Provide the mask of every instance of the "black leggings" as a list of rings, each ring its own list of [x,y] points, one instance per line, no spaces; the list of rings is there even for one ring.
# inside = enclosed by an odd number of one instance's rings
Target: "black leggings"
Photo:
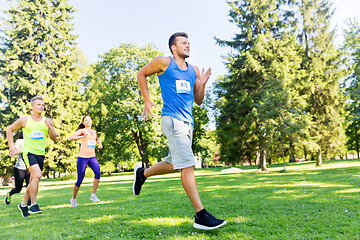
[[[17,168],[14,168],[15,187],[15,188],[12,189],[9,194],[10,196],[16,193],[20,193],[22,189],[24,180],[25,180],[26,184],[26,186],[28,186],[30,178],[30,172],[27,170],[21,170]]]

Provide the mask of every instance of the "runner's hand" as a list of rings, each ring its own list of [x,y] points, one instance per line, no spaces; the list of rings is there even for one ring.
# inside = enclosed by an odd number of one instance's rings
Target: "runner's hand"
[[[9,150],[10,156],[13,157],[17,154],[15,153],[21,152],[15,147],[17,146],[12,146],[14,147],[10,147]]]
[[[204,68],[203,68],[201,73],[199,77],[200,83],[205,85],[210,77],[211,75],[211,68],[210,68],[205,72]]]
[[[146,121],[147,121],[149,117],[149,113],[152,118],[153,116],[151,108],[153,107],[157,107],[154,103],[154,101],[153,103],[150,99],[150,101],[146,101],[144,105],[144,112],[143,110],[142,116],[145,120]]]

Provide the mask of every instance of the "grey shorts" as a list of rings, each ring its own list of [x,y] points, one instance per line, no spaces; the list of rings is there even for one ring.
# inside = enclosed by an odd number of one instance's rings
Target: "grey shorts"
[[[188,167],[195,166],[195,159],[193,154],[192,147],[193,127],[191,123],[185,122],[169,116],[161,116],[161,125],[162,131],[168,140],[169,148],[169,155],[162,160],[168,162],[173,165],[173,170],[180,170]]]

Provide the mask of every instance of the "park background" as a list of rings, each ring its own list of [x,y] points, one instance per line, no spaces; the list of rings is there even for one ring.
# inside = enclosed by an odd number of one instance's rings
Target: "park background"
[[[154,164],[167,154],[167,144],[160,127],[161,101],[159,86],[156,77],[149,78],[151,98],[158,104],[153,120],[145,123],[140,116],[143,104],[137,84],[136,73],[144,65],[158,55],[170,55],[167,46],[168,37],[175,31],[188,31],[192,50],[189,62],[202,68],[212,67],[213,74],[207,87],[207,97],[201,106],[194,106],[194,154],[201,160],[204,167],[252,164],[258,165],[260,170],[266,171],[266,164],[295,161],[299,159],[314,160],[317,166],[321,166],[323,160],[353,157],[358,157],[358,95],[359,25],[356,17],[357,1],[223,1],[185,1],[180,4],[170,1],[143,1],[139,3],[116,1],[22,1],[2,1],[0,6],[6,11],[1,15],[1,96],[0,120],[1,140],[0,151],[1,157],[0,170],[5,179],[11,175],[15,160],[9,157],[5,133],[6,128],[18,118],[30,113],[29,100],[34,96],[43,96],[46,104],[45,116],[52,118],[63,140],[59,143],[48,142],[44,175],[48,177],[71,175],[75,170],[79,144],[65,141],[78,126],[83,115],[88,114],[93,118],[93,125],[104,145],[104,149],[97,152],[102,171],[109,174],[120,170],[130,170],[141,161],[146,167]]]
[[[103,173],[98,193],[101,203],[94,204],[89,200],[92,184],[91,173],[84,181],[78,195],[78,208],[71,208],[69,202],[75,181],[75,164],[79,145],[73,142],[47,143],[46,168],[45,175],[41,182],[38,199],[44,214],[22,218],[16,207],[24,194],[15,194],[10,205],[0,204],[0,214],[4,220],[0,226],[0,239],[355,239],[359,239],[359,214],[360,164],[358,158],[358,96],[360,33],[357,15],[359,1],[322,1],[316,0],[282,1],[278,0],[238,1],[131,1],[0,0],[0,9],[7,9],[13,4],[13,10],[1,14],[0,67],[1,104],[0,109],[0,174],[5,178],[11,175],[15,160],[10,158],[5,137],[6,127],[19,117],[30,113],[30,98],[39,94],[45,98],[47,116],[52,118],[63,139],[74,132],[84,114],[90,114],[105,148],[97,152]],[[195,125],[194,152],[202,161],[204,168],[195,171],[200,194],[205,205],[214,215],[229,221],[225,227],[210,232],[198,231],[193,228],[193,209],[182,188],[179,173],[175,173],[148,179],[140,196],[134,196],[131,190],[133,176],[131,172],[118,173],[117,165],[128,171],[141,161],[147,165],[154,164],[167,154],[167,144],[160,130],[160,107],[156,109],[153,121],[145,122],[140,118],[143,104],[136,82],[136,71],[157,55],[170,55],[167,46],[167,38],[175,31],[189,32],[192,49],[189,62],[202,68],[213,67],[213,74],[207,87],[207,98],[202,106],[194,108]],[[161,106],[157,77],[151,77],[149,81],[153,100]],[[0,186],[0,196],[5,196],[12,186]],[[309,161],[291,162],[297,159],[306,159]],[[357,159],[341,159],[350,156]]]

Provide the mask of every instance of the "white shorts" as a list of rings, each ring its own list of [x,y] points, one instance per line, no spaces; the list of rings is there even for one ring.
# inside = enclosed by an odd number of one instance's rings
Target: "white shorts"
[[[192,147],[193,127],[191,123],[185,122],[169,116],[161,116],[161,125],[162,131],[168,140],[169,148],[169,155],[162,160],[168,162],[173,165],[173,170],[180,170],[188,167],[195,166],[195,159],[193,154]]]

